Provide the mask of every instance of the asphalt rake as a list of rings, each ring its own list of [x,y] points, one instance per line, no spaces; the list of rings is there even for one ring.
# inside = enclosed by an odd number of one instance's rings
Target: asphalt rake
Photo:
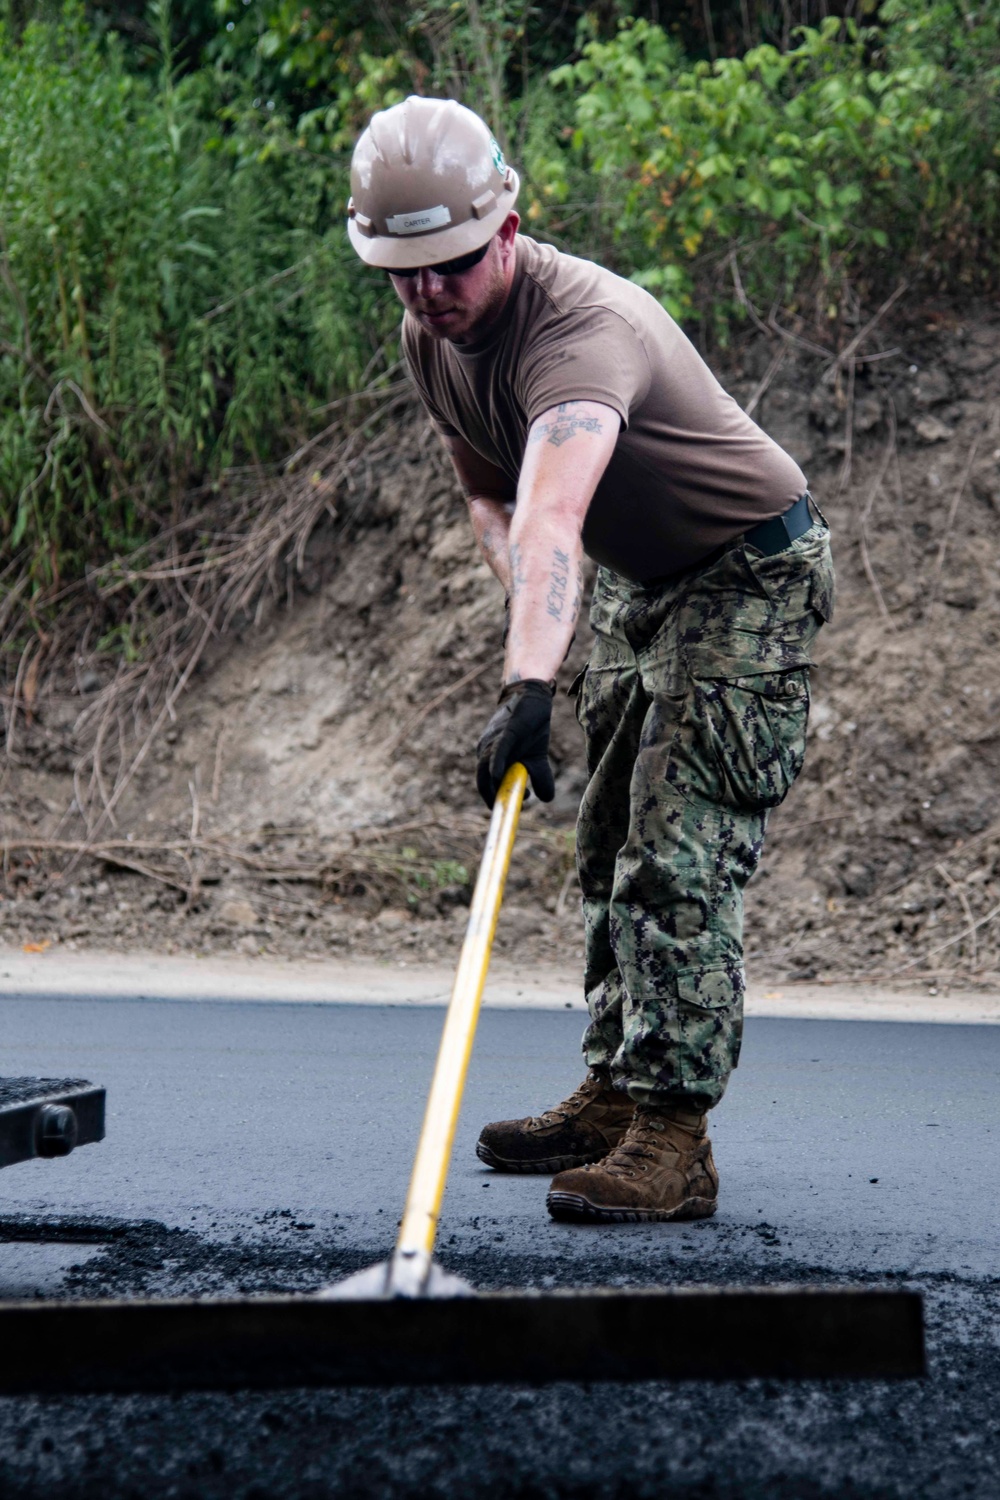
[[[489,959],[527,779],[519,764],[509,770],[499,791],[483,854],[396,1246],[388,1259],[316,1294],[210,1299],[0,1302],[0,1393],[172,1392],[347,1385],[469,1384],[704,1379],[879,1379],[921,1376],[925,1368],[922,1296],[912,1291],[871,1287],[666,1287],[480,1293],[432,1259],[440,1208]]]

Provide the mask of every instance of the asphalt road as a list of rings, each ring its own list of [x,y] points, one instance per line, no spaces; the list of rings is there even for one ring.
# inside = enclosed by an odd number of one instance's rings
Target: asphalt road
[[[886,1280],[926,1291],[932,1372],[924,1383],[560,1386],[542,1390],[284,1392],[266,1396],[0,1400],[0,1495],[223,1497],[350,1496],[696,1497],[997,1496],[1000,1492],[1000,1279],[996,1249],[1000,1179],[995,1102],[1000,1066],[1000,1027],[752,1019],[740,1068],[712,1126],[723,1191],[718,1216],[698,1225],[587,1228],[553,1224],[544,1213],[545,1179],[499,1177],[482,1169],[471,1148],[483,1120],[545,1108],[579,1081],[579,1013],[491,1010],[483,1014],[442,1222],[440,1258],[479,1286]],[[0,1074],[82,1074],[108,1086],[108,1140],[61,1161],[24,1163],[0,1176],[0,1296],[311,1290],[388,1253],[401,1206],[442,1016],[435,1008],[30,999],[0,1001]]]

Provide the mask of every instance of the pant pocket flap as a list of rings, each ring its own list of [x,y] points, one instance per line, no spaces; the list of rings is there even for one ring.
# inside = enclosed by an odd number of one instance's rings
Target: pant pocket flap
[[[743,976],[729,967],[720,966],[707,969],[694,969],[678,973],[676,982],[679,999],[702,1010],[729,1009],[743,997]]]
[[[683,662],[674,654],[668,659],[654,653],[643,654],[640,671],[644,688],[650,697],[682,697],[688,689],[688,673]]]
[[[777,672],[766,672],[711,679],[712,681],[741,689],[772,700],[798,700],[809,699],[809,680],[807,668],[798,668]]]
[[[734,629],[727,632],[714,642],[711,638],[685,645],[685,657],[690,674],[695,678],[732,679],[793,670],[811,665],[811,642],[783,639],[778,631],[759,633]]]

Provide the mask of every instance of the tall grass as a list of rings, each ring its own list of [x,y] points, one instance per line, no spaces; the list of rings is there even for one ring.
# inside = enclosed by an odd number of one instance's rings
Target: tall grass
[[[700,7],[713,24],[711,54],[740,36],[769,39],[741,55],[691,58],[677,34],[637,15],[649,6],[613,4],[584,11],[575,49],[567,23],[522,0],[366,7],[357,0],[318,0],[306,8],[276,0],[216,0],[217,34],[202,56],[175,67],[169,0],[153,0],[141,46],[89,24],[78,0],[58,11],[0,1],[17,26],[0,34],[0,613],[10,578],[25,579],[42,607],[66,581],[139,546],[176,518],[188,491],[218,482],[227,466],[276,462],[323,428],[325,409],[377,371],[397,316],[384,281],[355,262],[342,231],[350,143],[370,111],[412,90],[460,94],[485,111],[523,169],[525,227],[644,281],[681,317],[710,317],[723,334],[745,295],[829,315],[846,284],[863,297],[905,267],[950,289],[995,285],[1000,264],[1000,25],[995,7],[970,8],[947,0],[883,0],[876,25],[829,19],[808,31],[770,24],[779,11],[751,3]],[[553,74],[554,48],[572,53]],[[28,9],[50,18],[21,26]]]
[[[178,80],[172,62],[166,1],[153,11],[161,42],[158,75],[147,81],[131,72],[116,36],[96,39],[77,6],[68,6],[58,23],[28,25],[17,46],[0,31],[0,546],[42,595],[111,555],[131,550],[171,519],[190,487],[212,482],[227,464],[275,461],[321,423],[324,404],[359,385],[391,327],[383,283],[360,271],[344,243],[341,220],[346,188],[342,161],[279,150],[263,124],[231,123],[224,77],[207,67]]]

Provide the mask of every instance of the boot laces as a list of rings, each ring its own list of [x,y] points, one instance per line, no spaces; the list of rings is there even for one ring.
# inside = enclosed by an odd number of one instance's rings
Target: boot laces
[[[573,1091],[564,1101],[530,1120],[528,1128],[541,1129],[564,1123],[575,1116],[603,1090],[605,1086],[600,1078],[591,1073],[578,1088]]]
[[[623,1139],[599,1165],[601,1170],[613,1176],[631,1176],[646,1169],[640,1164],[645,1161],[655,1162],[666,1149],[680,1155],[679,1148],[674,1141],[663,1136],[665,1127],[662,1121],[637,1110]]]

